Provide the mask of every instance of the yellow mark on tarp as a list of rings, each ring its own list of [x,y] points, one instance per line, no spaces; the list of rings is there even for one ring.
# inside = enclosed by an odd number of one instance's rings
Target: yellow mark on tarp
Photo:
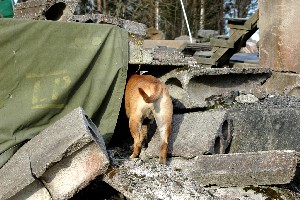
[[[54,71],[47,73],[30,73],[26,74],[26,78],[31,79],[36,79],[33,85],[32,100],[32,109],[37,109],[50,108],[54,109],[63,108],[65,105],[60,98],[63,93],[71,84],[71,79],[67,72],[67,70],[57,70],[59,71]]]

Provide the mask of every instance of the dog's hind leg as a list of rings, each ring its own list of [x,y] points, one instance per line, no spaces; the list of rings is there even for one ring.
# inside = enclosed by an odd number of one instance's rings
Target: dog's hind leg
[[[165,166],[166,162],[167,155],[168,149],[168,143],[169,137],[171,133],[171,121],[172,117],[170,116],[163,116],[161,117],[157,117],[156,119],[157,127],[159,131],[161,139],[161,145],[159,159],[159,163],[164,164]]]
[[[140,138],[142,123],[140,119],[130,119],[129,122],[130,131],[132,136],[134,140],[133,151],[132,156],[131,154],[130,158],[135,158],[139,156],[141,150],[142,144],[141,138]]]

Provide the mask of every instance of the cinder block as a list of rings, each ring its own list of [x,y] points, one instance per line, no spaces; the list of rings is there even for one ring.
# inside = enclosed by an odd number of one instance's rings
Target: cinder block
[[[174,107],[180,109],[209,107],[210,105],[209,99],[213,97],[218,96],[229,99],[231,98],[232,92],[238,91],[246,94],[250,93],[259,98],[264,96],[265,92],[261,85],[270,77],[271,73],[270,69],[249,67],[243,68],[210,68],[188,67],[190,68],[176,69],[159,78],[166,84],[173,99]]]
[[[109,163],[106,156],[104,155],[102,151],[99,151],[99,148],[96,143],[91,143],[69,156],[59,162],[46,171],[40,178],[40,179],[51,194],[52,199],[68,199],[70,198],[81,189],[88,185],[90,181],[97,177],[99,175],[104,174],[107,169]]]
[[[193,157],[205,154],[216,154],[225,153],[226,150],[231,140],[232,134],[232,124],[231,120],[227,118],[227,112],[223,110],[217,111],[211,111],[190,113],[180,114],[176,114],[173,116],[172,127],[172,131],[168,146],[168,153],[175,157],[193,158]],[[149,143],[147,149],[143,152],[142,152],[141,158],[156,157],[159,155],[159,150],[161,142],[159,133],[157,132]]]
[[[67,115],[43,131],[19,149],[15,154],[0,170],[0,184],[0,199],[6,199],[16,195],[21,195],[27,186],[34,182],[36,180],[43,180],[41,177],[45,174],[45,181],[49,182],[50,175],[53,179],[56,175],[60,176],[61,181],[65,181],[59,171],[64,169],[59,169],[58,166],[62,166],[66,170],[72,172],[76,171],[77,174],[82,174],[82,177],[77,179],[76,190],[74,188],[75,186],[70,187],[70,191],[65,190],[64,192],[70,196],[76,192],[96,176],[98,175],[107,169],[109,162],[105,148],[104,142],[97,128],[89,119],[82,108],[77,108]],[[97,143],[97,148],[94,147],[90,145],[93,141]],[[91,171],[79,171],[78,169],[86,170],[91,168]],[[65,165],[62,163],[68,163],[71,165]],[[86,156],[85,160],[81,156]],[[79,165],[75,167],[73,163]],[[62,164],[58,164],[61,160]],[[101,161],[103,163],[96,163]],[[55,188],[54,186],[50,188]]]
[[[203,155],[191,160],[178,159],[174,158],[170,164],[172,168],[182,171],[186,177],[196,181],[205,186],[213,185],[222,186],[238,186],[261,185],[267,185],[286,184],[291,182],[295,175],[299,155],[294,151],[284,150],[286,151],[272,151],[260,152],[233,154]]]

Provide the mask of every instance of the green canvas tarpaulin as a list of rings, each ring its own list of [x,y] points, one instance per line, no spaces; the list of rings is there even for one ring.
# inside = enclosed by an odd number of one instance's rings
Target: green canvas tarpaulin
[[[12,0],[0,0],[0,17],[8,18],[12,18],[14,15],[12,3]]]
[[[126,82],[128,63],[128,33],[123,29],[110,25],[88,24],[10,19],[0,19],[0,168],[24,142],[32,138],[47,127],[67,114],[80,105],[98,127],[106,143],[110,140],[114,130],[120,108]]]

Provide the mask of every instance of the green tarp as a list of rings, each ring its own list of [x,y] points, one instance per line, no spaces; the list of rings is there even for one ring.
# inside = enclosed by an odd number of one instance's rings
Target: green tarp
[[[7,19],[0,19],[0,168],[22,143],[32,138],[47,127],[74,109],[80,106],[84,109],[92,120],[98,127],[106,143],[110,140],[114,130],[120,108],[126,80],[128,63],[128,33],[123,29],[110,25],[89,24]]]
[[[12,0],[0,0],[0,17],[8,18],[12,18],[14,15],[12,3]]]

